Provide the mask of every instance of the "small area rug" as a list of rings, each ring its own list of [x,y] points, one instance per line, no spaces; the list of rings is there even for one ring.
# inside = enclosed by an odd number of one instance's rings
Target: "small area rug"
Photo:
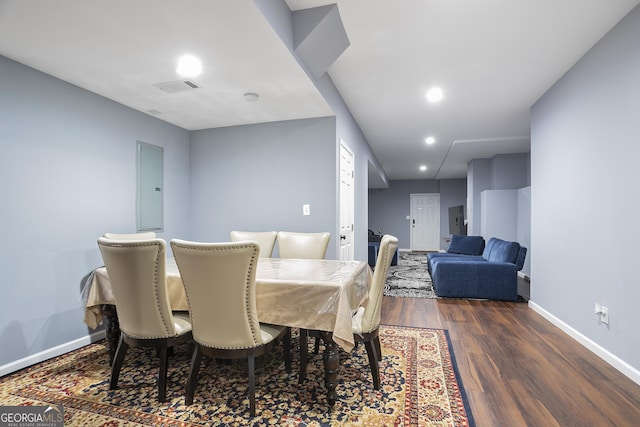
[[[193,405],[185,407],[183,395],[190,359],[187,345],[176,348],[170,362],[166,403],[157,403],[157,359],[154,351],[131,348],[126,356],[117,391],[109,390],[109,366],[104,341],[93,344],[0,378],[0,406],[59,405],[63,406],[65,426],[230,426],[334,426],[338,425],[381,426],[473,426],[474,422],[468,407],[446,330],[381,326],[380,333],[383,357],[380,368],[382,386],[380,392],[373,389],[364,345],[349,354],[341,351],[337,402],[330,411],[326,403],[322,358],[316,355],[310,360],[305,384],[297,384],[298,352],[292,350],[293,370],[289,375],[285,371],[280,348],[256,361],[256,389],[257,413],[254,419],[249,418],[246,362],[238,361],[228,364],[206,361],[202,369]],[[298,331],[294,328],[292,348],[298,348]]]
[[[387,279],[385,284],[384,295],[398,297],[423,298],[437,298],[433,286],[427,267],[427,257],[426,253],[409,252],[399,254],[397,265],[390,267]]]

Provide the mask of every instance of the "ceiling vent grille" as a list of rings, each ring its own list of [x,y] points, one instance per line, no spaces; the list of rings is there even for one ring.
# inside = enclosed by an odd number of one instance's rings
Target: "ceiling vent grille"
[[[164,82],[153,84],[153,86],[167,93],[174,93],[186,91],[196,89],[201,87],[199,85],[189,80],[179,80],[173,81]]]

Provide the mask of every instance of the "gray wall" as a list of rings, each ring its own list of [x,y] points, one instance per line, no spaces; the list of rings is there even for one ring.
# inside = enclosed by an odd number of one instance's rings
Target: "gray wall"
[[[186,236],[188,229],[187,219],[189,187],[189,133],[183,130],[0,56],[0,175],[2,202],[0,217],[5,238],[0,255],[0,376],[7,364],[31,357],[28,362],[62,353],[81,343],[88,343],[88,328],[84,325],[80,288],[86,274],[103,263],[95,240],[105,232],[135,232],[136,144],[138,140],[164,147],[165,193],[164,238]]]
[[[191,191],[193,195],[190,207],[190,234],[197,239],[218,241],[229,239],[229,230],[281,231],[331,232],[331,239],[326,258],[336,259],[335,244],[338,227],[335,214],[337,209],[336,176],[335,117],[290,121],[194,131],[191,137]],[[311,216],[302,216],[302,204],[310,204]]]
[[[640,210],[640,199],[638,195],[638,160],[640,156],[640,19],[640,7],[636,7],[598,43],[532,107],[532,135],[532,210],[531,214],[532,246],[536,248],[530,265],[536,284],[531,288],[531,298],[535,307],[598,353],[640,382],[640,311],[637,307],[640,296],[640,282],[635,271],[640,233],[636,219]],[[609,308],[611,323],[607,326],[599,323],[593,307],[597,301]]]
[[[481,200],[480,193],[485,190],[492,188],[491,177],[491,163],[490,159],[475,159],[468,164],[467,173],[467,210],[465,213],[468,224],[467,235],[480,235],[481,220]]]
[[[492,189],[500,190],[501,189],[517,189],[530,186],[531,182],[530,165],[530,153],[521,153],[519,154],[506,154],[494,156],[491,160],[491,171]]]
[[[466,199],[467,189],[467,183],[466,179],[448,179],[446,180],[440,180],[440,237],[440,249],[444,250],[448,249],[449,245],[444,239],[450,237],[449,228],[449,208],[460,205],[464,206],[465,220],[467,213]]]
[[[405,180],[391,181],[388,189],[369,190],[369,228],[378,233],[381,229],[384,234],[391,234],[399,238],[398,247],[402,249],[410,249],[410,221],[405,218],[410,214],[410,195],[417,193],[440,193],[440,233],[441,237],[449,236],[448,227],[448,207],[458,205],[465,204],[466,190],[466,183],[464,179],[458,180]]]

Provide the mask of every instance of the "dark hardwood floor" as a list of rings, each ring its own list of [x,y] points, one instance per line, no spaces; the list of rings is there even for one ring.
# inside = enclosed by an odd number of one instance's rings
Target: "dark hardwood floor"
[[[477,426],[499,427],[538,426],[542,427],[591,426],[640,426],[640,386],[609,365],[534,311],[524,302],[475,301],[448,299],[415,299],[384,296],[382,308],[382,324],[448,329],[465,391]]]

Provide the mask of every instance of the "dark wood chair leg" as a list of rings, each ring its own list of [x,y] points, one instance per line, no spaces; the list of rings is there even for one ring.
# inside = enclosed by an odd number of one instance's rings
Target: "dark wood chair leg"
[[[110,383],[110,390],[116,390],[119,376],[126,352],[129,346],[124,340],[124,339],[121,335],[120,341],[115,354],[115,357],[112,364],[112,369]]]
[[[166,398],[167,381],[168,361],[169,354],[168,347],[160,347],[160,356],[159,354],[160,364],[158,378],[158,402],[165,402]]]
[[[378,357],[378,361],[381,362],[382,360],[381,344],[380,341],[379,336],[377,336],[376,335],[375,340],[376,353]]]
[[[254,418],[256,413],[255,392],[255,357],[252,351],[248,356],[248,362],[249,384],[249,389],[250,411],[250,416]]]
[[[379,371],[378,358],[375,344],[371,340],[367,340],[364,342],[368,357],[374,388],[378,391],[380,388],[380,382]]]
[[[168,347],[168,352],[167,350],[168,357],[172,357],[173,355],[173,347]],[[160,347],[161,348],[157,348],[156,351],[157,356],[160,357],[161,355],[162,348]]]
[[[192,358],[190,367],[189,374],[186,386],[185,399],[185,404],[190,405],[193,403],[194,395],[197,384],[198,378],[198,374],[200,367],[202,354],[200,348],[199,344],[196,344],[194,350]]]
[[[308,330],[304,329],[300,329],[300,356],[299,379],[299,383],[303,383],[306,378],[306,371],[308,360]]]
[[[287,331],[284,337],[283,342],[283,354],[285,365],[285,369],[287,373],[290,373],[292,369],[291,356],[291,328],[287,328]]]

